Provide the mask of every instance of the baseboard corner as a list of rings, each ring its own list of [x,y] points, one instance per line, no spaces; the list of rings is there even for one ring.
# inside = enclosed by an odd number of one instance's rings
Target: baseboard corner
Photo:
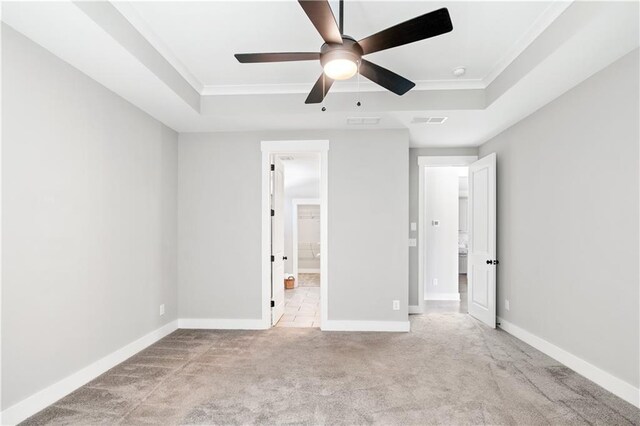
[[[409,305],[408,308],[408,313],[411,314],[421,314],[423,313],[423,309],[418,305]]]

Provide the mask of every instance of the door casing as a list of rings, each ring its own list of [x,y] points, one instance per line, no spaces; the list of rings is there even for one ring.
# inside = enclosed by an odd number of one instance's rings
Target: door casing
[[[320,281],[320,301],[321,309],[320,328],[324,329],[328,316],[329,293],[328,256],[328,160],[329,140],[288,140],[284,141],[261,141],[262,161],[262,245],[262,295],[261,299],[262,305],[262,321],[264,329],[271,328],[271,235],[270,190],[270,173],[271,159],[274,154],[316,153],[320,155],[320,224],[321,228],[320,267],[321,274]]]

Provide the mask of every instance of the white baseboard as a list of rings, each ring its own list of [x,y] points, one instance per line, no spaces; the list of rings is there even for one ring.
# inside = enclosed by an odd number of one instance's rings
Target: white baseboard
[[[408,313],[411,314],[422,314],[423,312],[423,311],[419,305],[409,305],[408,308]]]
[[[133,342],[123,347],[44,389],[4,410],[0,414],[0,424],[17,424],[50,405],[112,368],[174,331],[178,328],[178,321],[175,320],[153,331]]]
[[[252,330],[260,330],[268,328],[265,324],[262,319],[194,319],[178,319],[178,327],[182,329],[229,329]]]
[[[410,321],[369,321],[335,320],[327,320],[322,324],[321,331],[365,331],[388,332],[410,332]]]
[[[434,301],[459,301],[460,299],[460,293],[456,292],[457,293],[438,293],[426,294],[425,296],[425,300]]]
[[[319,274],[321,272],[320,269],[316,268],[299,268],[298,271],[299,275],[301,273],[317,273]]]
[[[632,385],[622,380],[557,346],[501,318],[497,318],[500,328],[568,367],[588,379],[640,409],[640,389],[636,388]]]

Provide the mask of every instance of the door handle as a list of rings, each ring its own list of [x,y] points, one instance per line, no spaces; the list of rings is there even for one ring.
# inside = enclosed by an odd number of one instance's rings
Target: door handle
[[[288,260],[287,256],[283,256],[282,259],[284,260]]]

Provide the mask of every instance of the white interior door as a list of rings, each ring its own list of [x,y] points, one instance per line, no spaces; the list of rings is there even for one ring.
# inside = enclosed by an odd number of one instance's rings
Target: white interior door
[[[468,254],[468,308],[469,314],[493,328],[496,324],[496,267],[497,263],[496,254],[496,155],[493,153],[469,165],[469,232],[470,236]]]
[[[273,165],[274,163],[271,182],[271,207],[272,211],[271,222],[271,229],[272,279],[271,283],[272,317],[272,325],[276,324],[284,313],[284,205],[284,171],[282,161],[278,158],[273,158]]]

